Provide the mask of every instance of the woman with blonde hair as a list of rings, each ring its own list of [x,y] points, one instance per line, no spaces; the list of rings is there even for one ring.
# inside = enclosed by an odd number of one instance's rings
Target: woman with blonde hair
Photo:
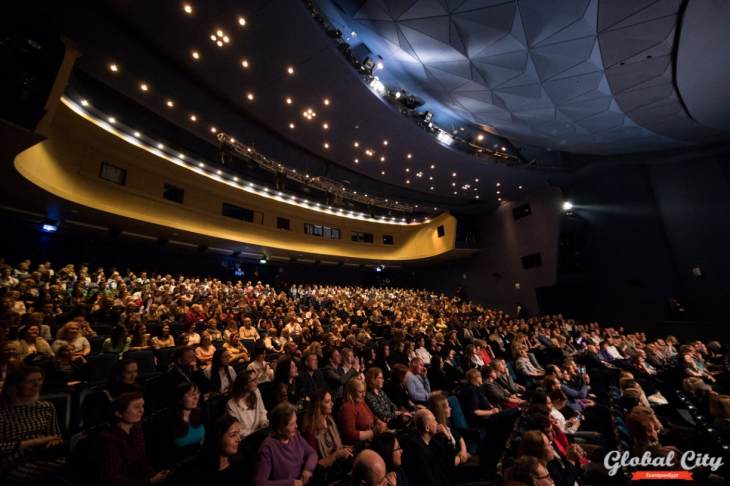
[[[57,338],[53,344],[53,349],[55,353],[63,346],[68,345],[72,347],[71,359],[76,360],[85,361],[85,357],[91,353],[90,342],[81,333],[81,327],[77,321],[70,321],[60,328],[57,334]]]
[[[453,457],[453,466],[459,466],[465,464],[470,458],[465,441],[456,429],[450,426],[450,420],[452,411],[446,394],[442,393],[435,393],[429,400],[428,407],[434,415],[439,425],[439,430],[442,434],[444,439],[442,444],[444,451]]]
[[[340,427],[344,441],[349,444],[354,444],[361,441],[371,441],[377,434],[387,430],[387,424],[375,416],[370,408],[365,401],[366,390],[365,383],[360,378],[353,378],[345,385],[344,401],[340,409]]]

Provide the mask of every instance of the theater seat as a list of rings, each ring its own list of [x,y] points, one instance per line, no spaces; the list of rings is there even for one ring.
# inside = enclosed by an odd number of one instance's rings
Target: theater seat
[[[158,371],[155,358],[154,353],[151,349],[146,349],[144,350],[128,351],[124,356],[125,358],[134,360],[138,363],[139,369],[139,378],[143,381],[160,375],[161,373]]]
[[[114,368],[119,361],[117,353],[100,353],[102,354],[90,355],[88,356],[86,365],[87,373],[87,380],[91,386],[106,383],[112,375]]]
[[[40,397],[40,400],[49,402],[53,404],[61,433],[64,438],[68,438],[71,431],[71,394],[67,392],[44,395]]]

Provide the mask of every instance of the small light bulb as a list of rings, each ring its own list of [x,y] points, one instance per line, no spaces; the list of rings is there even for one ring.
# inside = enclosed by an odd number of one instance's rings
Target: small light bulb
[[[119,68],[117,64],[116,64],[113,63],[109,65],[109,69],[113,72],[118,72]]]
[[[193,59],[197,60],[201,57],[200,56],[199,52],[194,50],[191,54],[193,58]]]
[[[293,75],[294,73],[294,68],[292,66],[288,66],[287,68],[287,72],[289,75]]]
[[[81,105],[85,107],[88,107],[89,106],[89,102],[85,99],[84,99],[80,101]]]
[[[168,100],[167,99],[166,104],[169,108],[173,108],[174,106],[174,101],[172,100]]]
[[[192,6],[189,4],[184,4],[183,9],[186,14],[192,14],[193,10]]]
[[[245,68],[249,68],[249,64],[248,60],[244,59],[241,62],[242,67]]]
[[[246,97],[249,101],[253,101],[254,99],[254,94],[250,92],[248,93],[247,93]]]
[[[246,21],[244,17],[239,17],[238,20],[238,22],[240,26],[244,26],[246,25]]]
[[[329,98],[324,98],[323,103],[325,106],[329,106],[330,105],[330,101]]]
[[[149,89],[147,84],[143,83],[140,84],[140,89],[145,92]]]
[[[191,121],[196,122],[197,120],[197,116],[193,114],[191,114],[189,118],[190,120]]]

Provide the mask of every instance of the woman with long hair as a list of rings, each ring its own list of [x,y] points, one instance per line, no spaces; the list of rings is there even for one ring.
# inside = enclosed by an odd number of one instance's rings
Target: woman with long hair
[[[238,420],[240,433],[242,439],[263,428],[267,427],[269,423],[267,412],[257,385],[256,376],[252,370],[246,370],[237,376],[232,388],[231,396],[226,405],[226,412],[230,415]]]
[[[299,374],[298,368],[296,363],[292,358],[287,356],[282,358],[277,362],[274,375],[275,400],[277,404],[286,401],[296,406],[300,405],[300,398],[295,385],[296,379]]]
[[[139,323],[134,326],[132,332],[131,341],[129,347],[130,350],[140,350],[149,348],[151,345],[150,335],[147,331],[147,326],[143,323]]]
[[[19,350],[19,359],[23,360],[29,356],[37,353],[41,353],[52,357],[54,353],[47,340],[40,336],[40,326],[35,324],[30,324],[20,329],[18,336],[17,342]]]
[[[344,441],[349,444],[355,444],[361,441],[371,441],[377,434],[387,430],[387,424],[375,416],[365,401],[366,390],[365,383],[360,379],[354,378],[349,381],[345,387],[344,400],[339,412],[340,424],[340,428]]]
[[[119,325],[117,325],[113,328],[111,336],[104,340],[102,346],[102,353],[112,353],[117,354],[119,359],[122,359],[123,355],[128,351],[131,340],[131,336],[130,338],[126,327]]]
[[[392,432],[384,432],[376,437],[371,443],[370,448],[379,454],[385,462],[388,484],[394,484],[398,486],[410,486],[410,482],[401,467],[403,450],[399,443],[396,434]]]
[[[136,360],[130,359],[123,359],[117,363],[112,376],[106,388],[112,398],[115,398],[124,393],[138,392],[142,392],[142,385],[138,382],[139,366]]]
[[[199,406],[201,393],[196,385],[192,383],[181,383],[175,389],[172,405],[168,412],[167,419],[163,430],[158,431],[163,439],[159,451],[162,456],[162,464],[169,467],[173,466],[181,460],[194,455],[200,448],[206,433],[202,411]]]
[[[85,357],[91,353],[91,349],[89,341],[82,334],[80,324],[76,321],[70,321],[63,326],[57,333],[57,338],[53,343],[53,351],[57,353],[59,348],[64,345],[69,345],[72,347],[71,354],[71,359],[75,361],[85,362]]]
[[[227,415],[223,415],[214,421],[207,432],[198,466],[192,473],[190,484],[210,484],[214,485],[239,483],[244,473],[242,464],[233,460],[238,454],[241,441],[240,427],[237,419]]]
[[[328,479],[335,479],[339,472],[345,472],[336,466],[345,464],[353,457],[352,448],[343,446],[337,426],[332,415],[334,402],[331,392],[325,391],[320,394],[314,396],[308,406],[303,419],[302,428],[302,434],[309,444],[317,451],[319,458],[318,465],[327,471],[326,475]],[[324,481],[329,485],[330,480]],[[328,472],[334,468],[333,472]]]
[[[449,403],[447,395],[443,393],[435,393],[429,400],[428,407],[434,415],[439,425],[439,428],[442,433],[440,436],[443,452],[449,456],[453,456],[453,462],[448,463],[457,466],[465,464],[470,458],[465,441],[457,429],[452,427],[450,422],[452,410]]]
[[[167,320],[162,323],[159,331],[160,335],[152,337],[151,344],[154,348],[156,350],[175,346],[174,338],[171,334],[171,329],[168,321]]]
[[[217,349],[213,356],[211,366],[203,371],[210,384],[210,390],[216,393],[226,394],[230,391],[237,377],[237,373],[230,364],[231,360],[231,352],[227,349]]]

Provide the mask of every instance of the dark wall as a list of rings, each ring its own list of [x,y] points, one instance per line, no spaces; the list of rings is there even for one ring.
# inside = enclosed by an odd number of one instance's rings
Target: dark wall
[[[536,289],[555,284],[557,264],[561,193],[557,188],[545,187],[525,196],[522,200],[504,202],[496,211],[481,215],[478,224],[479,253],[467,260],[429,265],[413,269],[407,277],[413,281],[413,285],[453,293],[461,286],[469,299],[511,312],[515,310],[518,303],[532,313],[540,312]],[[538,267],[526,269],[522,266],[522,257],[539,252],[542,264]],[[518,219],[514,218],[512,209],[525,203],[530,203],[531,215]]]
[[[727,276],[730,271],[730,194],[728,159],[726,155],[696,155],[667,161],[647,159],[647,163],[595,165],[580,175],[566,192],[576,205],[574,216],[564,216],[561,226],[561,249],[558,284],[554,287],[540,290],[540,301],[547,312],[561,311],[582,318],[629,324],[678,318],[668,312],[667,300],[674,295],[687,308],[684,319],[709,323],[718,321],[730,300],[730,290]],[[692,267],[699,267],[702,276],[693,276]]]

